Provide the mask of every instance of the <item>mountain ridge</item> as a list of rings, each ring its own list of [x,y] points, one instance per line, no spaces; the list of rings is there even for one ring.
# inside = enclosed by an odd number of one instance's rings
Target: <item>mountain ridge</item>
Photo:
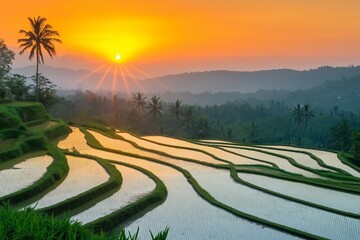
[[[252,71],[242,71],[216,70],[201,72],[187,72],[178,74],[166,75],[152,78],[136,79],[126,76],[127,82],[125,82],[122,76],[118,74],[116,78],[115,90],[113,85],[114,73],[111,73],[106,76],[101,72],[93,72],[86,70],[80,69],[58,68],[45,65],[42,65],[39,70],[59,87],[67,89],[81,89],[94,91],[99,89],[108,90],[114,90],[117,92],[125,92],[127,88],[131,92],[135,92],[139,91],[147,93],[184,92],[188,91],[193,93],[210,92],[229,92],[236,91],[244,93],[251,92],[255,92],[261,89],[268,90],[277,89],[293,91],[309,89],[313,87],[318,86],[328,80],[338,80],[353,77],[360,75],[360,66],[338,67],[331,67],[327,66],[314,69],[305,70],[279,69]],[[12,73],[19,73],[28,76],[34,75],[35,68],[32,65],[27,67],[13,69]],[[98,84],[103,77],[102,85]],[[141,87],[137,86],[140,82]]]

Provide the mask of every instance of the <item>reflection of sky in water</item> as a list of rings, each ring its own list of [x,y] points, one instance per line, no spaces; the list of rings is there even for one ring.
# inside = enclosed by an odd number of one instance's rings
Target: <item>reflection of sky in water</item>
[[[33,157],[15,165],[10,169],[1,170],[0,173],[1,184],[0,191],[0,196],[4,196],[22,189],[29,186],[39,179],[44,175],[47,170],[47,167],[52,163],[53,159],[51,156],[46,155],[44,156]]]
[[[360,196],[342,192],[332,190],[324,188],[317,187],[305,184],[278,179],[260,175],[249,174],[245,173],[238,173],[239,177],[246,181],[270,190],[294,197],[300,199],[311,202],[352,213],[356,213],[360,214]]]
[[[36,209],[47,207],[77,195],[105,182],[109,179],[109,176],[99,163],[93,160],[85,158],[80,158],[72,156],[66,155],[69,167],[69,172],[67,176],[63,182],[56,188],[47,194],[42,198],[35,203],[30,206],[36,206]]]
[[[145,239],[149,237],[149,229],[154,233],[164,230],[166,226],[170,227],[169,239],[182,239],[186,240],[191,239],[221,239],[225,238],[232,239],[252,239],[255,235],[257,239],[290,239],[294,237],[283,233],[248,221],[237,217],[225,211],[211,205],[199,197],[183,175],[177,171],[170,167],[131,157],[93,149],[87,146],[83,134],[77,129],[73,127],[73,132],[63,141],[59,143],[59,147],[66,148],[71,148],[74,144],[81,153],[92,154],[103,158],[125,162],[142,167],[152,172],[164,182],[168,190],[168,195],[165,202],[140,218],[127,227],[127,231],[134,232],[140,227],[140,235],[141,239]]]
[[[296,167],[290,163],[287,159],[282,158],[272,155],[256,151],[249,150],[237,148],[223,147],[224,149],[240,154],[244,155],[249,156],[263,160],[274,163],[275,164],[280,168],[289,172],[303,175],[303,176],[315,178],[319,178],[321,177],[315,174]]]
[[[120,190],[118,191],[108,198],[104,200],[99,202],[94,206],[87,210],[77,215],[72,217],[73,220],[78,220],[84,223],[87,223],[109,214],[116,210],[120,209],[125,206],[132,202],[134,202],[139,198],[148,193],[152,191],[156,186],[154,181],[140,171],[127,167],[119,165],[115,165],[115,166],[122,176],[123,180]]]
[[[130,134],[125,133],[118,134],[126,139],[134,142],[140,146],[145,148],[152,149],[159,151],[164,152],[171,155],[179,157],[185,157],[205,162],[217,163],[224,164],[224,162],[217,161],[208,155],[201,152],[178,148],[164,146],[147,141],[140,138],[135,137]],[[213,155],[223,159],[227,160],[236,164],[254,164],[270,166],[272,165],[257,161],[256,161],[226,152],[219,149],[204,146],[196,144],[184,144],[184,146],[194,146],[191,148],[195,148],[205,151],[211,150]],[[172,138],[166,138],[166,143],[170,145],[175,145],[176,147],[177,142],[187,142],[183,141],[178,141],[176,140],[172,141]]]
[[[241,236],[242,231],[246,239],[255,236],[257,238],[278,239],[277,232],[264,233],[270,229],[265,228],[261,230],[256,228],[261,226],[244,221],[229,214],[208,204],[199,198],[183,176],[169,167],[134,158],[108,153],[102,151],[96,152],[87,148],[87,152],[97,153],[101,157],[113,159],[117,159],[141,166],[151,171],[163,180],[169,191],[169,196],[166,202],[132,224],[129,229],[136,230],[138,225],[145,230],[150,229],[154,232],[162,230],[165,226],[169,225],[173,232],[171,236],[176,239],[187,239],[216,236],[230,238],[236,236]],[[157,159],[177,165],[189,171],[199,183],[206,190],[214,197],[225,204],[250,214],[272,221],[315,234],[334,239],[354,239],[360,232],[360,221],[348,218],[275,197],[234,182],[231,178],[229,171],[216,169],[184,161],[170,159],[164,156],[157,155]],[[103,146],[114,140],[108,138],[102,142],[98,139]],[[185,234],[196,234],[190,236]]]
[[[304,205],[282,199],[234,182],[227,171],[185,162],[182,161],[177,163],[172,162],[189,171],[202,187],[206,190],[216,199],[225,204],[255,216],[304,231],[329,238],[334,239],[354,239],[360,232],[360,220],[345,217],[324,211],[308,207]]]
[[[274,147],[284,149],[296,150],[301,151],[305,151],[311,153],[322,160],[325,164],[339,168],[345,171],[354,176],[359,177],[360,177],[360,172],[357,171],[346,165],[339,160],[336,153],[318,150],[312,149],[308,149],[300,148],[285,146],[268,146],[270,147]]]
[[[323,167],[318,164],[316,160],[312,159],[309,155],[301,153],[292,152],[286,151],[277,150],[269,149],[260,149],[272,153],[279,154],[287,156],[292,158],[298,163],[304,166],[310,167],[310,168],[318,170],[333,171],[333,170],[326,168]]]

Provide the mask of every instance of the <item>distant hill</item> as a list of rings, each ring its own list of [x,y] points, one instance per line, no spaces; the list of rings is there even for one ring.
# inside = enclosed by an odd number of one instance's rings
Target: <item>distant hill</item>
[[[329,80],[336,80],[360,75],[360,66],[355,67],[322,67],[314,70],[300,71],[286,69],[258,71],[252,72],[218,71],[187,73],[159,77],[152,79],[146,79],[142,81],[144,88],[149,92],[157,92],[170,91],[175,92],[188,91],[193,93],[210,92],[231,92],[235,91],[244,93],[249,92],[254,92],[261,89],[268,90],[276,89],[291,90],[308,89],[319,85]]]
[[[357,76],[340,80],[326,81],[319,85],[309,89],[292,91],[286,90],[259,90],[253,93],[227,92],[218,92],[214,93],[206,92],[195,94],[188,92],[167,92],[162,94],[161,97],[168,102],[172,102],[178,99],[182,100],[185,104],[212,105],[220,105],[230,101],[245,101],[256,104],[273,101],[278,101],[283,102],[290,106],[298,104],[310,104],[315,107],[325,109],[332,109],[336,106],[341,110],[351,110],[360,111],[360,75]]]
[[[347,79],[340,80],[336,81],[328,81],[321,85],[308,90],[304,91],[299,90],[291,93],[285,99],[287,103],[307,103],[323,108],[330,108],[337,107],[342,110],[351,110],[360,111],[360,74],[359,76]]]
[[[227,71],[216,71],[185,73],[139,80],[141,87],[134,81],[127,77],[128,81],[128,87],[131,92],[140,91],[147,93],[182,92],[200,93],[205,92],[239,92],[244,93],[251,92],[255,92],[261,89],[268,90],[279,89],[292,91],[309,89],[313,87],[318,86],[328,80],[339,80],[345,78],[349,78],[360,75],[360,66],[352,67],[321,67],[317,69],[302,71],[291,70],[287,69],[269,70],[249,72]],[[75,70],[64,68],[57,68],[41,65],[41,71],[55,83],[58,87],[69,89],[80,88],[84,89],[95,90],[104,73],[95,73],[85,70]],[[104,79],[99,89],[110,90],[113,86],[113,73],[109,73]],[[23,74],[27,76],[33,75],[35,68],[32,66],[23,68],[14,69],[13,72]],[[116,91],[125,92],[126,90],[124,82],[119,74],[116,83]]]

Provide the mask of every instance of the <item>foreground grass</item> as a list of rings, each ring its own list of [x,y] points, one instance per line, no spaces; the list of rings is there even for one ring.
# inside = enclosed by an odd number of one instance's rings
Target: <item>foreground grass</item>
[[[78,222],[72,221],[67,218],[57,218],[39,213],[30,208],[28,208],[23,211],[18,211],[8,206],[0,207],[0,239],[4,240],[38,239],[69,239],[104,240],[138,240],[137,233],[131,234],[126,234],[124,230],[118,235],[110,235],[103,233],[95,234],[90,229],[83,226]],[[156,240],[162,240],[167,239],[168,229],[165,230],[156,235],[151,234],[151,239]]]

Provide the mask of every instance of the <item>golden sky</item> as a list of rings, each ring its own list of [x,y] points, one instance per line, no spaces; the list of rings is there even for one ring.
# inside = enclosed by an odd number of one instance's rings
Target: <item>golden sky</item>
[[[121,54],[122,61],[134,64],[154,75],[190,71],[218,69],[247,70],[278,68],[291,68],[300,69],[313,68],[324,65],[360,65],[360,0],[316,0],[291,1],[281,0],[266,1],[254,0],[176,0],[166,1],[154,0],[150,1],[96,0],[63,0],[59,1],[27,0],[1,2],[0,29],[0,38],[4,38],[7,44],[15,50],[19,29],[28,29],[29,25],[27,18],[40,15],[47,18],[49,23],[60,33],[63,44],[57,46],[58,55],[53,61],[46,59],[47,64],[64,67],[93,68],[99,60],[113,60],[116,54]],[[14,66],[26,65],[30,64],[25,57],[17,57]]]

